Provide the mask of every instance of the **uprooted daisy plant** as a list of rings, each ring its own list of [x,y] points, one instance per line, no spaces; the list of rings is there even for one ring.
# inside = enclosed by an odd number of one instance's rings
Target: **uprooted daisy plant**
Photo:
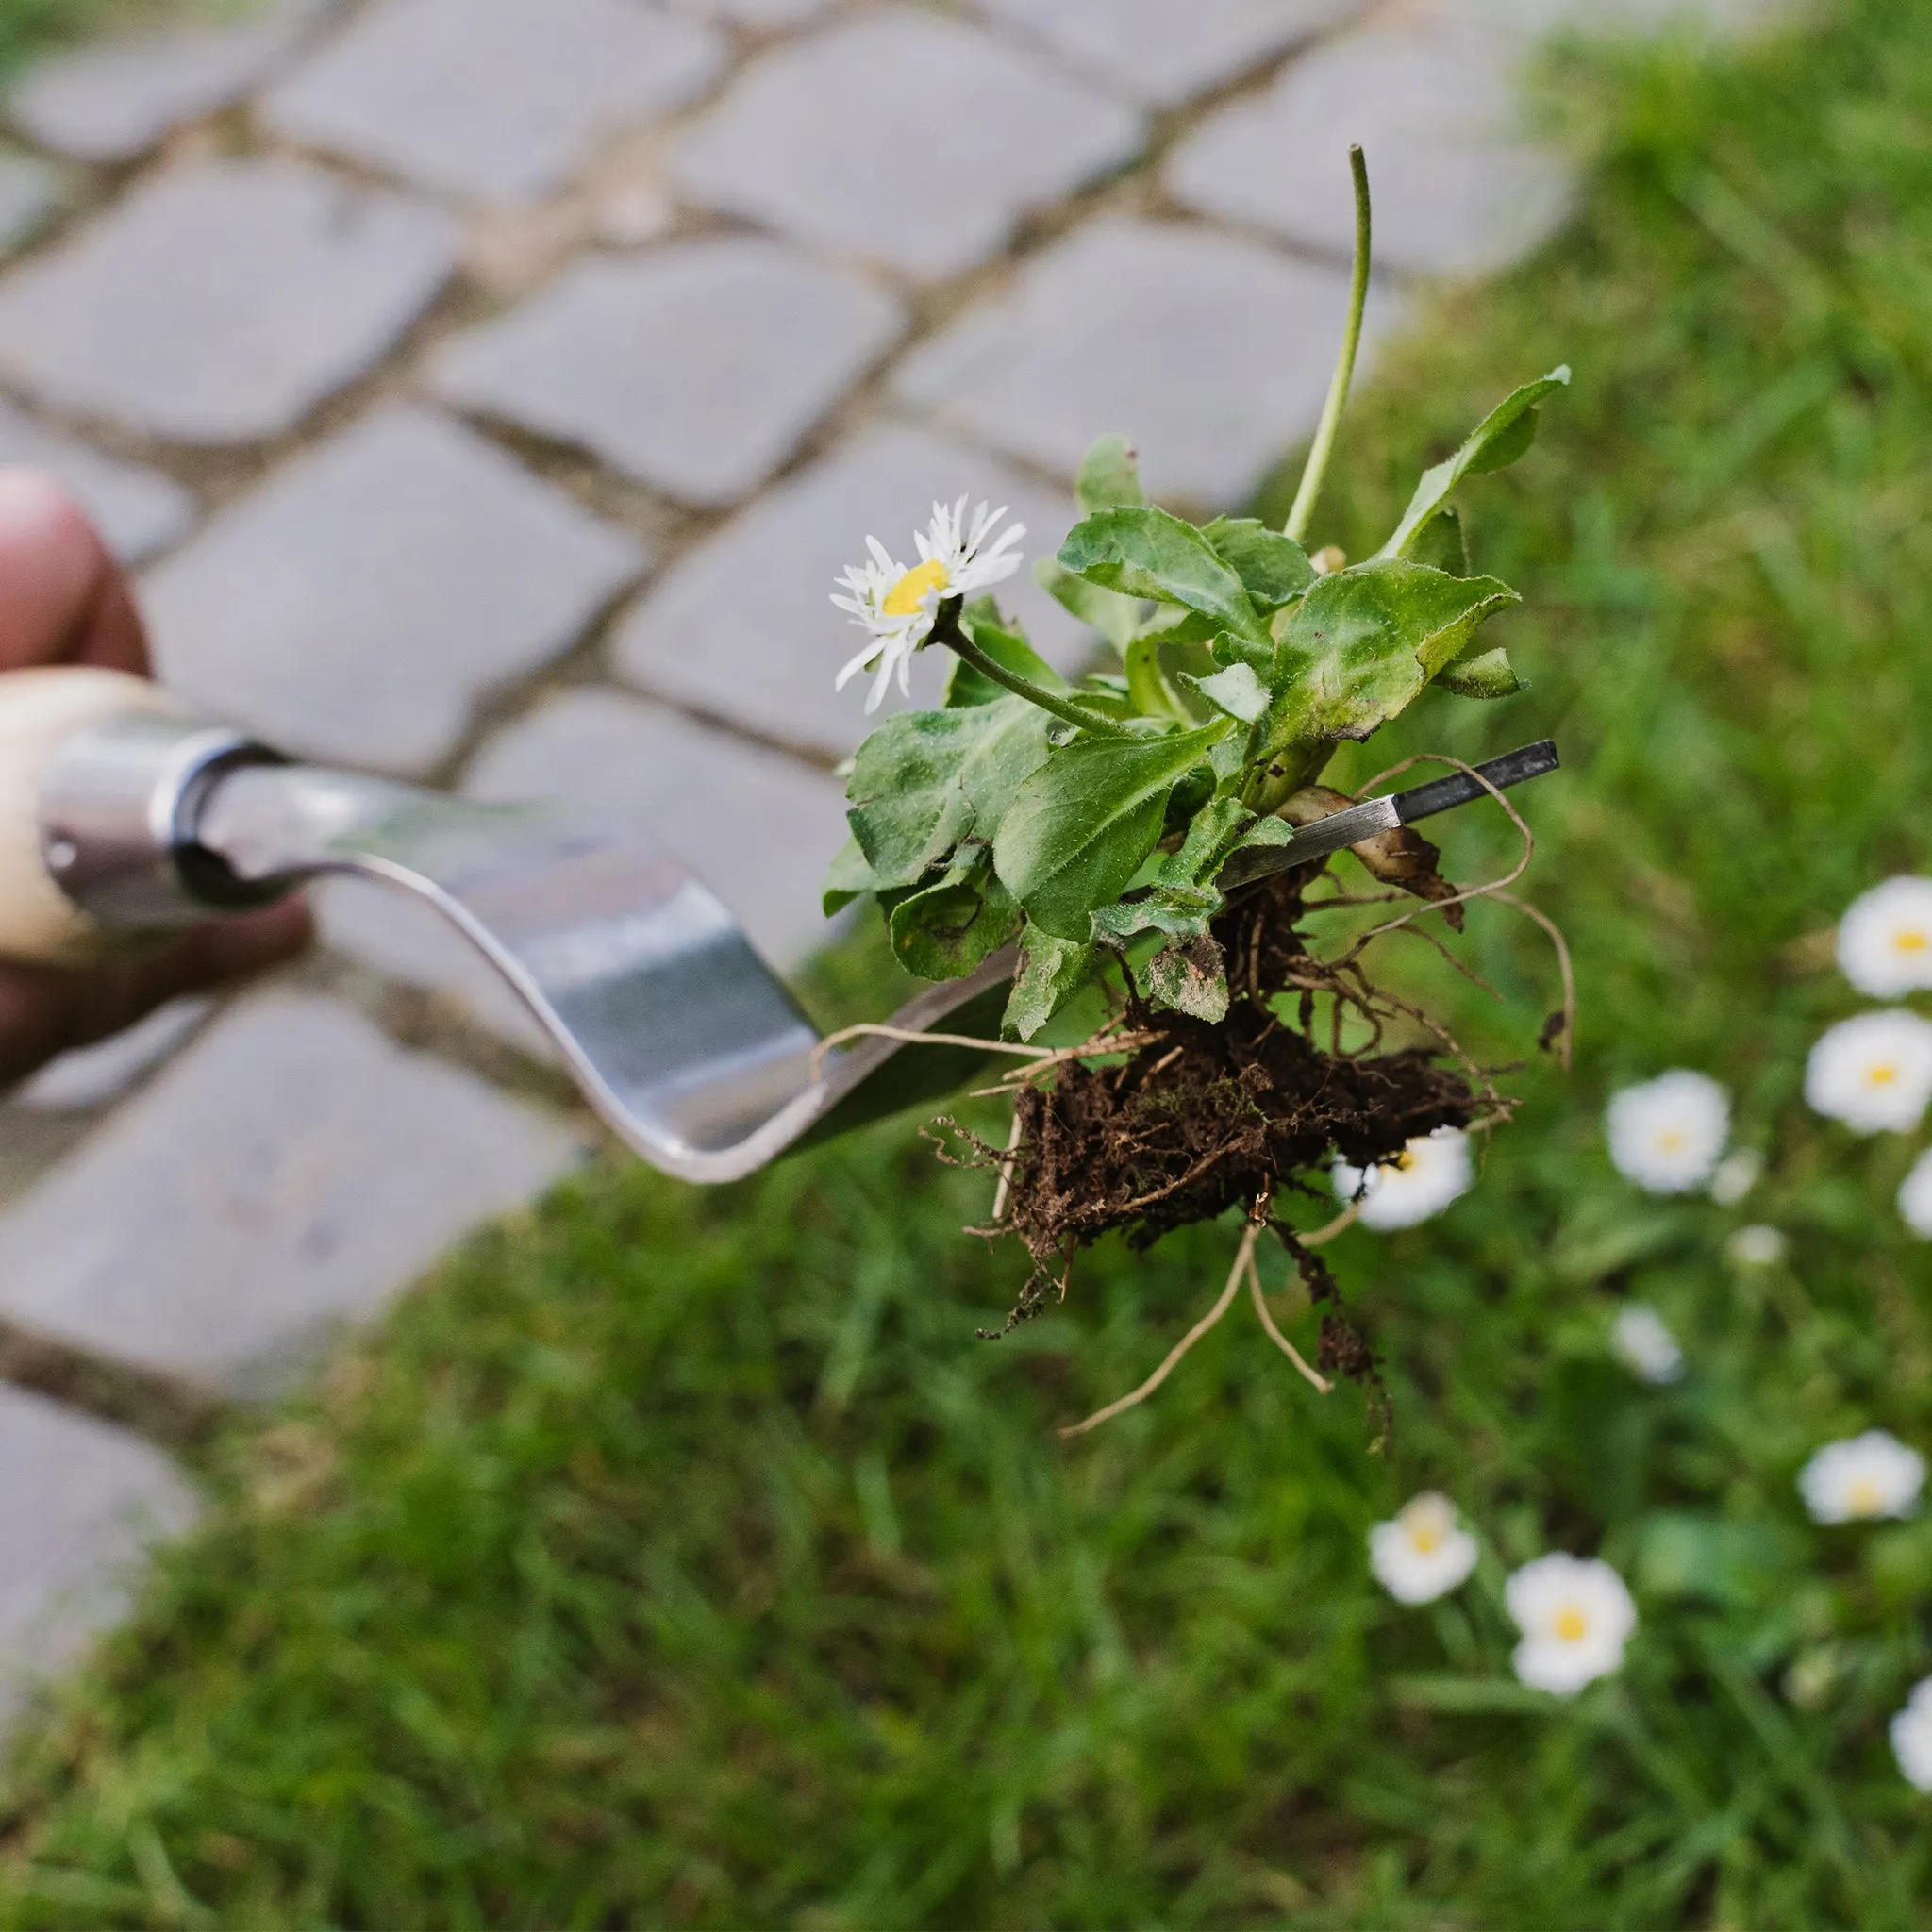
[[[923,979],[979,979],[1008,1045],[1039,1051],[1001,1085],[1015,1113],[1004,1146],[958,1130],[950,1156],[998,1174],[991,1233],[1016,1235],[1033,1263],[1008,1327],[1065,1293],[1076,1252],[1111,1230],[1144,1247],[1174,1228],[1240,1211],[1241,1249],[1220,1300],[1145,1385],[1081,1427],[1139,1401],[1247,1287],[1263,1329],[1318,1389],[1339,1373],[1376,1385],[1374,1356],[1314,1251],[1342,1222],[1401,1228],[1442,1210],[1473,1182],[1467,1133],[1501,1123],[1512,1105],[1429,1014],[1370,978],[1366,948],[1426,910],[1459,931],[1466,901],[1515,879],[1462,890],[1441,875],[1437,848],[1402,824],[1353,844],[1377,898],[1421,902],[1324,956],[1304,931],[1324,907],[1365,903],[1324,867],[1283,855],[1295,830],[1356,802],[1321,781],[1339,746],[1369,739],[1437,686],[1463,699],[1499,700],[1521,688],[1507,653],[1482,632],[1519,594],[1472,564],[1456,496],[1466,481],[1516,461],[1533,443],[1541,406],[1570,380],[1564,368],[1518,389],[1421,480],[1407,511],[1374,554],[1357,562],[1304,546],[1352,375],[1368,278],[1367,176],[1357,153],[1357,249],[1349,317],[1324,415],[1286,527],[1233,516],[1194,523],[1149,501],[1124,436],[1099,440],[1076,479],[1082,518],[1036,579],[1088,627],[1106,662],[1083,676],[1061,676],[990,592],[1018,567],[1020,532],[996,507],[938,506],[908,563],[874,535],[833,600],[866,635],[839,681],[871,675],[870,710],[924,649],[951,656],[941,705],[891,715],[855,754],[848,787],[850,839],[825,883],[827,912],[866,895],[878,906],[899,961]],[[1252,1262],[1256,1239],[1272,1230],[1322,1310],[1313,1367],[1282,1334]],[[1336,1187],[1343,1197],[1326,1227],[1297,1227],[1288,1208]],[[1567,1053],[1567,1011],[1544,1035]]]

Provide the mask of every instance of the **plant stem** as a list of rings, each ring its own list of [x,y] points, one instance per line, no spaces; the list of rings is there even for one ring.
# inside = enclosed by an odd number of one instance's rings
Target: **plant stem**
[[[1370,191],[1364,153],[1359,144],[1350,146],[1349,155],[1356,208],[1356,236],[1350,302],[1346,326],[1322,415],[1284,530],[1297,543],[1303,540],[1313,515],[1351,384],[1361,332],[1370,271],[1372,230]]]
[[[1007,669],[974,643],[958,623],[960,599],[947,599],[941,606],[927,643],[942,643],[986,677],[1062,720],[1097,736],[1128,739],[1138,736],[1099,713],[1059,696],[1024,675]]]

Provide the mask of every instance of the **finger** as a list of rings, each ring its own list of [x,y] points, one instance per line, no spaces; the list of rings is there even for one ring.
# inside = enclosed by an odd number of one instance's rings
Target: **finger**
[[[312,941],[313,924],[307,908],[298,900],[197,928],[155,956],[80,973],[25,967],[0,967],[0,1088],[15,1083],[61,1052],[89,1045],[126,1027],[170,1000],[244,978],[298,956]]]
[[[83,663],[146,675],[149,667],[145,634],[126,579],[90,520],[50,477],[28,469],[0,469],[0,672],[48,663]]]

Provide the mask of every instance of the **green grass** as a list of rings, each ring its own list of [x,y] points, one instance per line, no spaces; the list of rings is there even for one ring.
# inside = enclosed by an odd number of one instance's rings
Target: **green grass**
[[[715,1194],[608,1168],[463,1256],[308,1395],[218,1447],[208,1526],[160,1561],[140,1615],[20,1750],[5,1790],[4,1916],[20,1924],[698,1924],[1914,1925],[1932,1915],[1929,1813],[1891,1766],[1883,1722],[1931,1662],[1932,1523],[1819,1532],[1797,1508],[1792,1474],[1817,1443],[1874,1424],[1932,1447],[1932,1277],[1889,1205],[1911,1149],[1828,1129],[1796,1097],[1808,1040],[1857,1002],[1804,941],[1887,872],[1925,867],[1932,754],[1932,11],[1863,0],[1816,40],[1714,70],[1670,53],[1570,77],[1565,118],[1600,160],[1575,230],[1507,282],[1453,301],[1380,374],[1343,434],[1341,491],[1314,531],[1360,554],[1389,525],[1415,472],[1517,379],[1569,358],[1578,374],[1532,458],[1474,499],[1477,557],[1529,593],[1510,641],[1535,690],[1503,708],[1431,698],[1400,741],[1473,755],[1553,731],[1567,770],[1524,797],[1541,839],[1533,888],[1575,945],[1584,1008],[1575,1074],[1532,1064],[1476,1193],[1429,1228],[1329,1250],[1388,1357],[1397,1424],[1387,1457],[1368,1457],[1358,1395],[1318,1400],[1241,1318],[1203,1343],[1155,1403],[1071,1447],[1050,1428],[1133,1384],[1213,1293],[1232,1241],[1226,1229],[1082,1264],[1067,1304],[995,1348],[971,1335],[1008,1302],[1020,1263],[958,1235],[988,1191],[894,1126]],[[1681,1062],[1724,1077],[1773,1173],[1740,1210],[1645,1200],[1608,1171],[1596,1123],[1610,1086]],[[1497,1587],[1507,1566],[1550,1547],[1607,1555],[1633,1580],[1642,1617],[1625,1672],[1564,1707],[1515,1689]],[[1366,1579],[1365,1526],[1424,1482],[1450,1489],[1487,1538],[1471,1587],[1430,1610],[1398,1610]],[[1554,983],[1544,942],[1498,909],[1476,909],[1467,953],[1509,999],[1496,1009],[1417,954],[1405,969],[1492,1052],[1524,1054]],[[1620,1294],[1657,1302],[1692,1356],[1677,1389],[1642,1391],[1607,1361],[1603,1337]],[[1724,1232],[1748,1216],[1787,1229],[1790,1267],[1738,1274],[1720,1258]],[[1465,875],[1505,855],[1505,837],[1468,812],[1443,837]]]

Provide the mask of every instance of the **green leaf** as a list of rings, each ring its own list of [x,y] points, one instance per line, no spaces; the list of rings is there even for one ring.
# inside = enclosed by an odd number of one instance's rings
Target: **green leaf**
[[[1409,559],[1416,563],[1441,570],[1452,575],[1464,576],[1470,574],[1468,551],[1459,512],[1451,506],[1437,511],[1419,530],[1409,548]]]
[[[1146,500],[1138,471],[1137,453],[1126,437],[1113,433],[1099,438],[1087,452],[1076,479],[1075,493],[1082,513],[1089,515],[1112,508],[1143,506]]]
[[[853,901],[875,890],[876,882],[865,856],[855,839],[850,837],[832,860],[822,887],[822,900],[824,916],[829,919]]]
[[[1266,613],[1290,604],[1302,594],[1317,575],[1300,543],[1256,519],[1232,520],[1223,517],[1203,527],[1202,535],[1236,572],[1254,602]]]
[[[1104,510],[1084,520],[1070,533],[1058,555],[1060,564],[1074,575],[1127,595],[1180,605],[1213,619],[1219,626],[1258,642],[1268,642],[1271,634],[1238,575],[1196,527],[1153,507],[1128,507]]]
[[[856,757],[848,791],[848,824],[872,870],[875,890],[918,886],[967,839],[991,841],[1002,813],[1024,779],[1046,761],[1048,716],[1024,699],[1005,694],[997,700],[960,708],[900,713],[868,737]]]
[[[1141,620],[1141,601],[1071,575],[1050,557],[1037,558],[1033,573],[1036,582],[1083,624],[1101,634],[1124,656],[1139,628]]]
[[[1407,556],[1419,533],[1465,475],[1500,469],[1522,456],[1533,441],[1537,425],[1537,406],[1547,396],[1572,380],[1568,366],[1560,366],[1546,376],[1518,389],[1481,422],[1454,457],[1425,472],[1399,525],[1377,555],[1384,558]]]
[[[1091,943],[1065,940],[1047,934],[1029,923],[1020,935],[1021,967],[1013,984],[1002,1023],[1002,1031],[1024,1041],[1032,1040],[1088,977],[1095,953]]]
[[[1459,695],[1479,700],[1491,700],[1510,696],[1526,688],[1515,672],[1505,648],[1498,648],[1453,662],[1437,675],[1436,682],[1445,689]]]
[[[1267,709],[1270,693],[1260,675],[1249,661],[1238,660],[1227,668],[1205,678],[1179,673],[1179,681],[1220,711],[1244,724],[1253,724]]]
[[[1361,739],[1406,708],[1437,673],[1461,654],[1479,625],[1496,611],[1520,601],[1515,591],[1491,577],[1464,578],[1402,560],[1377,560],[1320,579],[1291,614],[1276,655],[1273,685],[1277,693],[1267,725],[1270,745],[1322,739]]]
[[[1145,975],[1147,991],[1156,1001],[1210,1024],[1218,1024],[1226,1017],[1229,1002],[1224,956],[1220,945],[1210,936],[1203,935],[1172,941],[1149,963]]]
[[[961,612],[961,626],[975,645],[1004,668],[1057,692],[1069,690],[1067,683],[1032,647],[1021,628],[1003,624],[996,606],[991,597],[980,598]],[[948,709],[992,703],[1012,696],[1006,688],[956,657],[946,685],[944,702]]]
[[[1160,835],[1168,797],[1178,783],[1232,727],[1219,721],[1195,731],[1142,740],[1078,740],[1055,753],[1022,783],[1004,814],[993,844],[997,874],[1036,924],[1054,937],[1082,941],[1089,937],[1091,912],[1114,901],[1134,876]]]
[[[891,911],[889,925],[893,951],[909,972],[929,981],[964,977],[1015,935],[1023,921],[1018,908],[991,869],[986,847],[974,845],[972,859],[955,865],[941,881],[904,898]]]

